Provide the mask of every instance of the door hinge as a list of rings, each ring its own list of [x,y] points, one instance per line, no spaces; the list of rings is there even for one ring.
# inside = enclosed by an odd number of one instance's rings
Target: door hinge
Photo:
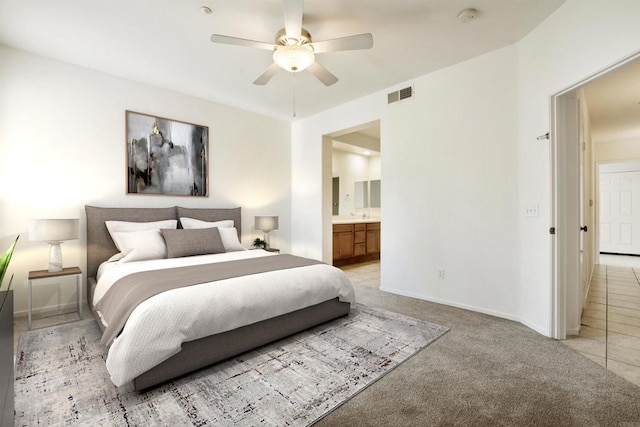
[[[551,235],[555,235],[556,234],[556,230],[555,227],[550,227],[549,232]]]

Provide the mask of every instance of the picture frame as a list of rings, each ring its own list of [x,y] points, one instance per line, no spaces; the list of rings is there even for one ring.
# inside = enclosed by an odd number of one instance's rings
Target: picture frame
[[[208,172],[208,151],[209,127],[133,111],[125,110],[127,194],[208,197],[209,193]]]

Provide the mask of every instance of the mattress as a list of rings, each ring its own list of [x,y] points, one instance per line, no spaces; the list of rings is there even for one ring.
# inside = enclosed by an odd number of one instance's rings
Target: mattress
[[[106,365],[113,383],[118,387],[125,384],[180,352],[184,343],[195,341],[211,335],[220,334],[280,316],[334,299],[351,304],[356,302],[353,288],[345,274],[337,268],[322,263],[313,265],[231,278],[173,289],[151,297],[137,306],[130,316],[120,334],[109,347]],[[169,269],[187,266],[279,255],[261,250],[249,250],[207,255],[124,263],[114,262],[103,263],[100,267],[92,303],[96,304],[120,278],[143,271]]]

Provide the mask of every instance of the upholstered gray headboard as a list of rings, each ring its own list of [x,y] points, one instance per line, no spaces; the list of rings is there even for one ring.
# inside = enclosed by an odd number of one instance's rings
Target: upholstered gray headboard
[[[85,206],[87,233],[87,278],[95,277],[100,264],[118,252],[105,225],[105,221],[109,220],[139,222],[157,221],[171,219],[178,219],[182,217],[188,217],[205,221],[216,221],[229,219],[233,220],[240,239],[241,235],[241,208],[219,209],[202,209],[186,208],[177,206],[164,208],[107,208],[91,206]]]

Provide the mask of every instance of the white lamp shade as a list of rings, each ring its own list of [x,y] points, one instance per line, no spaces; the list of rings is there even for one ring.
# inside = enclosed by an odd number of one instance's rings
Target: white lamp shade
[[[28,233],[29,232],[29,241],[37,241],[56,242],[77,239],[79,238],[79,219],[33,219],[29,221]]]
[[[255,216],[255,229],[260,231],[267,232],[278,229],[278,216]]]
[[[315,56],[312,47],[308,45],[293,45],[289,46],[278,46],[273,54],[274,63],[275,62],[284,69],[290,72],[296,72],[304,70],[312,64],[315,60]]]

